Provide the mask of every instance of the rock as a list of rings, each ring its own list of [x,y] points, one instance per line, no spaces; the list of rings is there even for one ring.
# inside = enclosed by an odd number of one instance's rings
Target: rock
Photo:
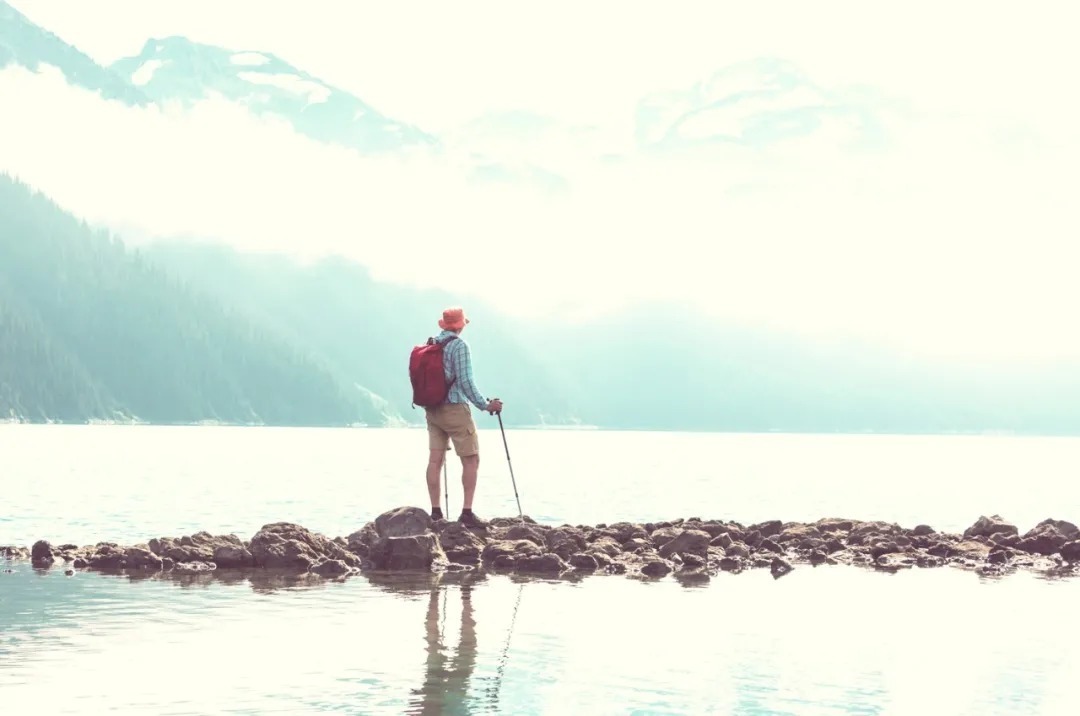
[[[1015,543],[1015,547],[1025,552],[1047,556],[1058,553],[1065,544],[1076,537],[1078,532],[1076,526],[1071,523],[1063,521],[1050,519],[1042,521]]]
[[[1048,518],[1037,524],[1034,528],[1024,535],[1024,537],[1031,537],[1048,531],[1062,535],[1069,541],[1080,539],[1080,527],[1072,523],[1067,521]]]
[[[683,571],[699,570],[707,568],[707,563],[706,558],[692,553],[686,553],[683,557]]]
[[[997,514],[989,517],[985,516],[981,516],[975,523],[964,531],[963,536],[965,540],[981,537],[989,538],[997,534],[1016,535],[1018,531],[1015,525],[1007,522]]]
[[[661,577],[669,574],[672,570],[671,564],[666,560],[659,558],[653,558],[646,562],[640,569],[641,573],[650,577]]]
[[[854,527],[856,522],[848,519],[832,518],[824,518],[813,524],[822,532],[845,533],[849,533]]]
[[[352,572],[353,568],[341,560],[335,559],[324,559],[312,567],[311,571],[316,574],[326,577],[333,577],[345,575]]]
[[[710,520],[701,523],[699,527],[695,528],[707,532],[712,540],[728,532],[728,527],[721,522]]]
[[[376,569],[393,570],[426,570],[445,565],[448,560],[435,534],[429,533],[396,537],[381,537],[372,548],[369,557]]]
[[[10,560],[22,560],[30,558],[30,551],[23,547],[9,546],[0,546],[0,558]]]
[[[571,566],[556,554],[550,553],[540,554],[542,555],[529,556],[515,560],[515,568],[520,572],[538,573],[547,574],[558,574],[570,570]]]
[[[718,567],[723,571],[736,572],[741,570],[741,562],[738,558],[730,557],[724,557],[718,561]]]
[[[661,527],[653,531],[648,537],[653,545],[657,547],[661,547],[677,537],[682,533],[683,529],[673,526]]]
[[[219,568],[246,568],[255,566],[255,559],[251,552],[239,539],[235,537],[235,542],[220,544],[213,549],[212,560]]]
[[[812,565],[816,566],[826,562],[828,557],[828,555],[822,550],[818,549],[813,551],[809,556],[809,560]]]
[[[503,539],[516,540],[524,539],[532,542],[540,547],[546,547],[546,538],[539,527],[528,525],[517,524],[507,529],[502,537]]]
[[[725,550],[727,556],[747,560],[750,556],[750,550],[746,545],[736,541]]]
[[[927,536],[935,534],[935,530],[928,525],[920,524],[911,530],[911,534],[915,536]]]
[[[604,536],[592,542],[586,551],[593,553],[602,553],[613,558],[622,552],[622,546],[610,536]]]
[[[1071,564],[1080,563],[1080,540],[1076,540],[1065,544],[1061,547],[1060,552],[1062,559]]]
[[[587,544],[585,536],[577,529],[563,526],[552,529],[545,533],[546,545],[548,550],[558,555],[564,559],[568,559],[571,555],[585,551]]]
[[[903,568],[912,568],[915,564],[915,559],[910,556],[893,552],[885,553],[873,558],[873,564],[875,568],[881,569],[887,571],[896,571]]]
[[[664,558],[670,558],[674,555],[695,555],[703,559],[707,556],[711,536],[703,530],[687,529],[660,547],[659,554]]]
[[[31,552],[31,561],[34,567],[47,567],[52,565],[55,560],[51,544],[47,541],[43,540],[39,540],[32,545]]]
[[[82,557],[77,557],[73,560],[72,567],[77,569],[82,568],[86,568],[90,566],[89,561]]]
[[[723,533],[711,540],[710,545],[720,547],[725,549],[729,547],[734,541],[729,533]]]
[[[783,523],[779,520],[770,520],[750,526],[749,530],[759,532],[763,538],[772,537],[781,533],[784,529]]]
[[[481,559],[484,564],[490,563],[496,566],[500,564],[513,566],[514,560],[541,555],[543,550],[530,540],[491,540],[482,550]]]
[[[990,550],[989,546],[980,542],[970,540],[966,540],[956,544],[953,548],[957,556],[963,557],[980,561],[985,560],[988,555]]]
[[[903,532],[900,527],[894,523],[889,523],[878,521],[872,521],[870,522],[861,522],[854,526],[848,535],[848,544],[853,545],[858,545],[869,544],[874,537],[891,537]]]
[[[88,557],[89,567],[94,569],[113,570],[123,569],[126,565],[126,550],[113,544],[100,544],[95,551]]]
[[[127,548],[124,554],[124,567],[130,569],[151,569],[156,571],[161,569],[162,565],[162,558],[150,550],[147,546],[141,545],[131,547]]]
[[[636,537],[628,540],[621,545],[622,550],[625,552],[634,553],[640,553],[646,550],[650,551],[655,549],[652,542],[645,538]]]
[[[458,522],[441,521],[436,526],[436,534],[447,558],[450,563],[465,565],[474,565],[479,563],[484,546],[484,542],[471,530]]]
[[[593,572],[601,567],[595,555],[583,553],[578,553],[570,556],[569,563],[574,569],[584,572]]]
[[[361,529],[348,535],[346,539],[347,548],[355,554],[361,557],[367,557],[371,548],[377,540],[379,535],[375,528],[374,522],[369,522]],[[455,522],[443,522],[442,525],[454,525],[463,526]]]
[[[400,507],[380,514],[375,521],[375,529],[379,537],[385,538],[396,537],[408,537],[425,534],[432,529],[433,523],[428,513],[423,509],[416,507]]]
[[[1007,547],[996,547],[991,549],[987,556],[987,561],[992,564],[1004,564],[1010,561],[1014,555],[1014,551]]]
[[[822,532],[814,525],[792,524],[775,536],[775,541],[782,544],[790,542],[800,542],[804,540],[811,539],[820,540]]]
[[[321,534],[314,533],[301,526],[291,523],[279,522],[265,525],[252,537],[249,550],[253,557],[256,566],[305,572],[323,558],[341,559],[351,566],[359,567],[360,561],[357,556]]]
[[[943,541],[939,541],[926,548],[926,552],[931,555],[944,559],[956,556],[958,553],[956,549],[950,543]]]
[[[635,538],[639,538],[643,539],[648,537],[649,533],[640,525],[627,522],[618,522],[598,529],[598,537],[604,536],[608,536],[614,539],[617,543],[622,543]]]
[[[870,547],[869,552],[872,558],[876,560],[883,555],[894,553],[901,551],[899,546],[893,541],[889,540],[876,540]]]
[[[760,544],[758,545],[758,549],[772,552],[777,554],[781,554],[785,551],[777,542],[770,538],[766,538],[761,540]]]
[[[770,570],[773,577],[778,578],[791,572],[795,568],[786,560],[779,557],[774,557],[770,563]]]

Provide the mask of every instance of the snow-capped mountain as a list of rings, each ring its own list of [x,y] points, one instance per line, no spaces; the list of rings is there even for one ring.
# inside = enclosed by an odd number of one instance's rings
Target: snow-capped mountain
[[[12,63],[36,71],[43,65],[50,65],[59,69],[70,83],[100,93],[107,99],[121,100],[130,104],[144,104],[148,101],[147,97],[132,85],[95,62],[89,57],[47,30],[34,23],[4,0],[0,0],[0,69]]]
[[[654,93],[640,100],[636,114],[636,141],[643,150],[683,150],[720,144],[752,148],[761,148],[791,140],[828,132],[830,141],[863,147],[872,146],[881,139],[884,130],[880,118],[881,105],[870,98],[855,94],[834,92],[817,85],[789,62],[773,59],[758,59],[724,68],[688,89]]]
[[[436,138],[411,125],[389,118],[353,95],[328,84],[269,53],[239,51],[193,42],[182,36],[148,40],[138,56],[122,58],[111,65],[110,69],[154,100],[189,102],[215,94],[245,106],[257,114],[269,114],[285,119],[299,132],[316,140],[348,146],[365,153],[378,153],[414,147],[434,147],[439,143]]]

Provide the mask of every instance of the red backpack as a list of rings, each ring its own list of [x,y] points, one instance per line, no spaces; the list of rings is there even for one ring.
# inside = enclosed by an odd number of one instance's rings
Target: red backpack
[[[445,402],[453,381],[447,383],[443,366],[444,345],[457,337],[452,337],[443,344],[435,342],[434,338],[429,338],[425,344],[415,346],[411,351],[409,367],[409,373],[413,391],[413,406],[434,407]]]

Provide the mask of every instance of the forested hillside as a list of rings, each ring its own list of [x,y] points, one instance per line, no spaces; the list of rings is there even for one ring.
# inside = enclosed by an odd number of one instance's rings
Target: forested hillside
[[[514,408],[506,417],[515,424],[565,423],[576,418],[564,386],[553,379],[551,368],[544,359],[548,342],[542,334],[530,334],[486,304],[440,291],[414,289],[375,281],[364,267],[344,259],[328,258],[304,267],[283,256],[238,253],[222,245],[169,242],[147,246],[145,254],[177,277],[211,293],[259,323],[316,352],[342,380],[362,384],[384,398],[408,421],[423,421],[423,412],[411,409],[411,390],[407,375],[409,349],[438,332],[437,320],[444,306],[464,301],[473,322],[464,335],[473,349],[473,359],[478,385],[490,397],[499,397]]]
[[[681,306],[650,305],[582,325],[516,322],[485,303],[439,291],[423,291],[375,281],[362,266],[332,257],[304,266],[280,256],[238,253],[220,245],[185,242],[157,243],[134,251],[104,232],[95,232],[19,182],[0,176],[0,416],[36,420],[135,419],[158,423],[222,422],[292,425],[396,424],[423,421],[423,411],[411,410],[407,366],[409,348],[436,332],[439,309],[463,301],[474,320],[466,335],[473,348],[480,388],[507,401],[507,425],[588,423],[605,427],[642,429],[942,432],[995,430],[1048,433],[1080,432],[1080,369],[1064,361],[1014,367],[920,361],[864,343],[812,341],[765,330],[725,326]]]
[[[106,233],[94,232],[41,195],[9,177],[0,176],[0,355],[0,416],[14,414],[27,419],[115,418],[120,414],[151,422],[182,423],[204,420],[249,423],[314,425],[365,422],[381,424],[384,418],[367,392],[338,379],[312,355],[253,322],[233,314],[218,301],[181,284]]]

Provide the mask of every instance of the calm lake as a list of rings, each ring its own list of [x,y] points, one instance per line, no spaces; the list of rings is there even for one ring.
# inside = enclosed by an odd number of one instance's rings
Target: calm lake
[[[684,586],[672,577],[649,583],[616,576],[524,582],[510,576],[355,577],[343,582],[268,579],[261,575],[131,578],[0,564],[15,571],[0,574],[0,704],[10,714],[424,713],[437,714],[1055,714],[1075,712],[1074,681],[1080,670],[1080,580],[1050,581],[1023,574],[995,580],[952,569],[902,571],[892,575],[844,567],[801,567],[778,581],[765,570],[719,575],[703,586]],[[539,522],[575,524],[699,516],[752,522],[766,519],[807,520],[828,516],[929,524],[940,530],[961,531],[982,514],[999,513],[1025,531],[1044,517],[1080,520],[1080,439],[954,436],[762,435],[510,430],[506,434],[523,509]],[[265,522],[291,520],[333,537],[350,533],[389,507],[425,504],[426,434],[421,430],[350,430],[254,428],[0,425],[0,544],[127,542],[206,531],[250,537]],[[498,424],[481,434],[483,454],[476,511],[484,517],[517,513]],[[460,509],[459,471],[451,464],[450,512]]]

